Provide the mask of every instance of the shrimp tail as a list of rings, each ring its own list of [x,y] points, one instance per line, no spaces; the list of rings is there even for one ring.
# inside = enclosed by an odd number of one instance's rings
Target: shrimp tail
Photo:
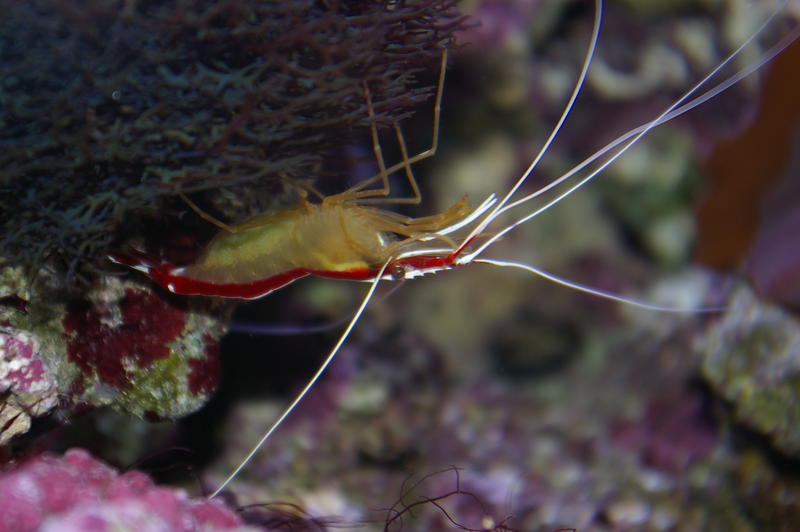
[[[131,250],[124,253],[108,253],[108,258],[114,263],[129,267],[144,273],[156,284],[171,293],[185,295],[197,295],[227,297],[249,300],[260,298],[298,279],[315,272],[300,268],[293,269],[267,278],[245,283],[227,283],[213,282],[194,278],[186,273],[186,269],[164,261],[157,257],[138,250]],[[322,275],[337,278],[346,278],[361,279],[362,275]]]
[[[165,262],[155,256],[135,249],[132,249],[124,253],[113,252],[108,254],[108,259],[117,264],[127,266],[150,275],[159,270],[168,271],[176,266]]]
[[[108,254],[108,259],[113,262],[143,272],[164,289],[175,292],[171,285],[170,281],[176,268],[173,264],[164,261],[155,256],[135,249],[131,249],[123,253],[113,252]]]

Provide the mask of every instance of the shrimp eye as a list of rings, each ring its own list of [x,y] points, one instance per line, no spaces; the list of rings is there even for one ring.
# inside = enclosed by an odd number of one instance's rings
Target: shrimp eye
[[[404,280],[406,277],[406,269],[402,265],[396,264],[391,268],[390,273],[391,277],[395,280]]]

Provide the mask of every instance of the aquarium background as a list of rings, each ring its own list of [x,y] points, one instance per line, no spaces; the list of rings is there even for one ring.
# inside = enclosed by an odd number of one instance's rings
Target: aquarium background
[[[468,193],[472,205],[511,186],[546,140],[576,80],[592,31],[593,4],[580,1],[471,1],[359,2],[209,2],[90,2],[83,9],[61,2],[2,3],[2,32],[2,272],[0,276],[0,432],[4,467],[0,482],[0,530],[85,530],[110,523],[122,530],[412,530],[622,531],[627,530],[795,530],[800,524],[800,401],[800,361],[797,152],[796,43],[773,63],[705,104],[654,130],[591,183],[496,243],[486,256],[526,262],[580,284],[687,312],[655,312],[581,293],[519,271],[475,264],[414,280],[384,283],[323,379],[215,503],[203,501],[236,466],[326,356],[369,286],[308,277],[253,303],[167,295],[141,274],[111,265],[105,254],[135,247],[178,262],[194,259],[215,231],[177,197],[182,191],[213,215],[230,222],[296,201],[298,186],[334,194],[375,173],[360,76],[374,89],[385,155],[392,164],[401,157],[389,122],[399,118],[412,154],[431,146],[432,110],[441,46],[449,49],[438,154],[414,167],[423,195],[423,204],[396,209],[412,217],[440,212]],[[734,0],[637,2],[620,0],[606,4],[600,41],[585,87],[555,143],[522,190],[530,192],[548,183],[618,136],[656,117],[756,30],[775,5]],[[791,6],[723,72],[722,80],[751,64],[798,25]],[[537,200],[510,213],[511,222],[546,202]],[[392,179],[394,194],[407,194],[404,175]]]

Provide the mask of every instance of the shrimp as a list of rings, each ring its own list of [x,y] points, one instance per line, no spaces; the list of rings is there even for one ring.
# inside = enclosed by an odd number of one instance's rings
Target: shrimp
[[[414,278],[474,264],[520,269],[584,292],[633,305],[661,311],[719,310],[715,307],[686,309],[660,306],[634,300],[567,280],[525,263],[485,257],[487,250],[509,233],[558,204],[598,176],[653,129],[714,97],[764,64],[799,35],[796,29],[752,65],[698,96],[698,92],[739,54],[787,4],[786,2],[734,52],[656,117],[623,135],[544,187],[520,197],[522,188],[556,138],[580,92],[593,59],[602,17],[602,0],[597,0],[593,30],[582,68],[564,110],[543,146],[527,168],[501,198],[491,195],[476,208],[471,210],[463,199],[440,214],[422,218],[406,218],[373,206],[369,203],[404,203],[407,198],[389,198],[388,173],[404,170],[415,194],[408,203],[418,202],[419,196],[410,165],[436,153],[439,113],[446,57],[442,62],[434,112],[434,139],[430,149],[412,157],[407,156],[399,125],[394,125],[404,161],[387,168],[383,162],[374,121],[370,126],[380,174],[342,193],[325,198],[316,206],[302,197],[299,206],[258,216],[239,225],[223,229],[196,264],[182,267],[168,265],[142,257],[115,256],[111,259],[149,274],[155,282],[176,293],[198,294],[251,299],[263,296],[295,280],[308,275],[365,281],[371,283],[357,310],[318,370],[238,466],[210,496],[215,497],[228,486],[308,393],[331,363],[365,311],[381,281]],[[544,205],[526,212],[511,222],[493,229],[503,215],[528,206],[531,201],[565,183],[591,164],[605,157],[599,165]],[[291,233],[303,235],[296,244],[285,245],[286,235]],[[448,236],[469,227],[466,234],[456,240]],[[365,188],[380,179],[382,189]],[[319,240],[315,235],[323,231],[335,230]],[[443,245],[429,245],[434,240]]]
[[[482,214],[492,202],[492,198],[476,210],[470,210],[465,197],[440,214],[418,218],[411,218],[369,205],[373,203],[419,204],[421,195],[410,165],[434,155],[437,149],[440,111],[447,55],[443,52],[434,109],[433,138],[431,148],[409,158],[399,124],[393,124],[403,155],[403,163],[386,169],[379,141],[375,114],[367,84],[363,85],[369,115],[371,136],[380,173],[341,193],[326,197],[318,204],[311,203],[303,189],[298,205],[264,213],[232,226],[219,221],[205,213],[185,196],[180,195],[195,212],[221,229],[194,264],[177,267],[137,252],[109,255],[112,261],[143,271],[164,289],[176,294],[214,296],[249,300],[262,297],[300,278],[311,275],[336,279],[369,280],[374,278],[380,265],[395,257],[409,257],[404,261],[395,263],[389,270],[395,278],[405,278],[405,268],[413,265],[420,243],[439,238],[452,245],[447,234],[469,223]],[[388,174],[403,167],[414,196],[406,198],[391,198]],[[381,181],[381,188],[365,188],[377,180]]]

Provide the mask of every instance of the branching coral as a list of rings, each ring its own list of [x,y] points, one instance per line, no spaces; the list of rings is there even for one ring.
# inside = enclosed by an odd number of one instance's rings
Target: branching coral
[[[161,206],[179,191],[195,191],[275,179],[279,173],[291,179],[308,177],[326,151],[336,147],[367,124],[362,82],[369,82],[379,119],[402,116],[431,92],[415,86],[414,73],[431,64],[464,21],[453,9],[453,0],[369,1],[359,0],[321,1],[207,0],[198,2],[94,0],[77,4],[46,0],[1,3],[0,34],[0,252],[11,264],[37,268],[47,262],[65,271],[102,258],[126,214],[135,208]]]

